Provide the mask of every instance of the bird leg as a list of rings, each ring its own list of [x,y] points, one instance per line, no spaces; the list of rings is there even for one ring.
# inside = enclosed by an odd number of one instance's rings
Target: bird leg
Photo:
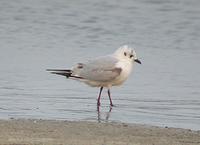
[[[108,89],[108,94],[110,101],[110,106],[114,106],[112,102],[111,96],[110,89]]]
[[[100,103],[101,93],[103,89],[103,87],[100,88],[99,96],[97,101],[97,105],[100,106]]]

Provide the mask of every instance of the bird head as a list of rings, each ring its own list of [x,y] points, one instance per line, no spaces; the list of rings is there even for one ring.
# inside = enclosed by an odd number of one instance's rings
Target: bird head
[[[134,61],[140,64],[141,64],[141,61],[137,58],[135,50],[127,45],[123,45],[125,46],[122,46],[116,50],[114,54],[117,58],[122,59],[124,59],[130,61]]]

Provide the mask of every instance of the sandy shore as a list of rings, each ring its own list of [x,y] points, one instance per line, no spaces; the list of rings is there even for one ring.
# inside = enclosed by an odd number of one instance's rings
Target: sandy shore
[[[166,128],[162,128],[143,125],[132,124],[114,123],[106,123],[84,122],[57,121],[45,120],[0,120],[0,144],[3,145],[200,145],[200,131],[193,131],[184,129]]]

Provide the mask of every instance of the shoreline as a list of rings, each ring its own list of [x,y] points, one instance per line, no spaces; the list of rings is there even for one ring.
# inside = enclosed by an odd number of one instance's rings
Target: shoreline
[[[173,128],[166,128],[144,125],[137,124],[119,123],[114,122],[112,123],[101,123],[85,121],[68,121],[48,120],[26,119],[12,119],[10,120],[0,120],[0,145],[11,145],[15,144],[20,145],[31,145],[29,144],[38,145],[100,145],[162,145],[200,145],[200,131],[194,131],[189,129]]]

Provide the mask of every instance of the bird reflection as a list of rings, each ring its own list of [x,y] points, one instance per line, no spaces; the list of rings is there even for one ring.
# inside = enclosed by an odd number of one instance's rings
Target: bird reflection
[[[99,123],[103,121],[104,122],[108,122],[109,119],[111,114],[112,108],[112,106],[109,106],[109,108],[108,112],[101,112],[100,107],[101,106],[97,105],[97,118]],[[104,113],[105,115],[105,119],[103,118],[102,117]]]

